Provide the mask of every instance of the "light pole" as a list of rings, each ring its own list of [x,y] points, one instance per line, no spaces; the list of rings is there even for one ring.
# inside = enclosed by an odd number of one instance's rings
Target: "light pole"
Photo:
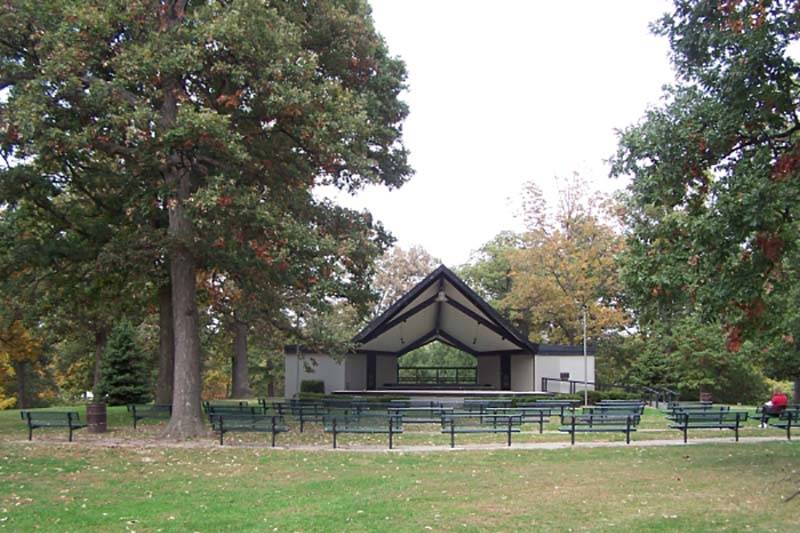
[[[585,304],[582,306],[583,316],[583,348],[584,370],[584,405],[588,405],[588,366],[587,343],[587,308]]]

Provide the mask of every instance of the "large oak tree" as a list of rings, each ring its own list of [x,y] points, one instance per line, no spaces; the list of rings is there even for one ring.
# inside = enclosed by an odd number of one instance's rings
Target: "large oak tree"
[[[796,397],[800,397],[800,341],[797,305],[800,186],[800,65],[788,48],[800,35],[800,20],[796,2],[777,0],[758,2],[695,0],[675,0],[674,11],[655,23],[653,31],[669,39],[679,82],[666,90],[664,104],[648,111],[642,120],[622,132],[612,173],[631,176],[626,215],[630,231],[623,271],[627,294],[642,323],[667,327],[689,314],[708,323],[723,322],[728,349],[737,351],[748,337],[772,354],[770,366],[778,374],[796,379]]]
[[[262,237],[237,241],[237,212],[224,208],[237,199],[268,210],[276,220],[301,220],[313,235],[319,221],[333,219],[326,243],[357,225],[359,234],[373,243],[381,233],[368,216],[340,210],[312,196],[314,185],[329,184],[352,192],[368,182],[400,187],[410,173],[400,138],[406,107],[399,99],[405,74],[402,62],[391,57],[372,24],[368,5],[363,1],[275,2],[194,2],[174,1],[113,2],[53,1],[6,3],[0,10],[0,88],[9,88],[8,99],[2,105],[3,145],[8,164],[0,176],[2,182],[23,184],[17,192],[21,199],[33,192],[48,199],[67,192],[101,200],[109,189],[125,190],[124,223],[143,232],[164,232],[154,221],[166,210],[165,263],[169,262],[174,329],[175,371],[173,414],[165,434],[171,438],[188,438],[204,433],[200,409],[200,344],[196,286],[198,274],[212,255],[207,237],[227,232],[239,244],[232,253],[257,253],[272,269],[292,271],[297,289],[305,291],[323,275],[333,279],[335,272],[316,272],[306,257],[284,257],[270,252],[271,247],[287,248],[267,227]],[[364,260],[381,247],[352,248],[359,239],[344,239],[339,247],[323,247],[323,260],[355,288],[370,272]]]

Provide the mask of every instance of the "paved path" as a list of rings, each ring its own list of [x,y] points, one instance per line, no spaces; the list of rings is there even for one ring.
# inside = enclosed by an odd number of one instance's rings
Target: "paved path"
[[[731,444],[736,443],[732,437],[692,438],[685,445],[681,439],[657,439],[633,441],[629,444],[619,441],[603,442],[599,441],[577,442],[574,446],[566,442],[528,442],[514,443],[509,447],[501,443],[473,444],[451,448],[446,445],[402,445],[391,450],[384,445],[350,445],[333,449],[329,446],[313,445],[294,445],[288,448],[279,446],[271,448],[262,444],[230,444],[221,447],[216,441],[206,439],[186,442],[176,442],[147,439],[123,439],[113,438],[70,442],[62,441],[34,440],[5,441],[6,443],[20,445],[47,446],[60,445],[74,447],[125,448],[166,448],[207,449],[232,450],[249,448],[279,452],[301,451],[306,452],[359,453],[454,453],[468,451],[491,451],[552,450],[594,448],[633,448],[675,446],[690,446],[708,444]],[[738,445],[749,445],[770,442],[785,442],[792,444],[784,437],[740,437]]]

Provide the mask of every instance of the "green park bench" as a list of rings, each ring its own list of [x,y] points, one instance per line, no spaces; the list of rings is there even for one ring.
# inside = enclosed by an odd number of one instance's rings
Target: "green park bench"
[[[769,427],[785,430],[786,432],[787,440],[791,440],[791,431],[792,427],[800,427],[800,407],[787,409],[780,414],[777,420],[768,423]]]
[[[571,438],[571,444],[575,445],[575,437],[576,433],[585,433],[616,432],[625,433],[626,439],[626,443],[630,445],[630,437],[632,432],[636,431],[636,427],[640,420],[640,415],[635,413],[614,413],[602,412],[596,413],[592,412],[586,413],[565,413],[561,418],[561,425],[559,431],[569,433]]]
[[[778,412],[766,413],[764,411],[764,406],[762,405],[756,408],[755,415],[752,417],[755,419],[759,419],[761,424],[766,424],[769,420],[774,418],[779,419],[784,412],[800,411],[800,404],[789,404],[782,410]]]
[[[300,433],[303,433],[305,424],[309,422],[320,423],[324,423],[326,415],[328,415],[331,410],[323,405],[314,403],[312,404],[301,404],[292,406],[291,410],[292,414],[299,422],[299,427]],[[357,413],[358,410],[348,411],[347,412]]]
[[[213,415],[237,415],[237,414],[254,416],[255,415],[265,415],[264,411],[261,406],[245,405],[238,406],[234,405],[206,405],[204,409],[210,420]]]
[[[331,410],[324,417],[324,431],[333,435],[333,448],[337,449],[337,435],[342,433],[361,434],[387,434],[389,450],[393,448],[394,435],[403,433],[403,416],[391,414],[387,411],[377,411],[373,410],[357,412],[345,409],[339,411]]]
[[[288,402],[281,400],[270,400],[266,398],[260,398],[258,402],[265,414],[272,414],[282,416],[287,416],[290,412],[290,408]]]
[[[244,412],[251,412],[254,406],[250,405],[247,401],[237,401],[205,401],[202,405],[204,411],[208,414],[210,410],[215,411],[213,410],[232,412],[236,410],[240,410]],[[260,402],[257,406],[260,407]]]
[[[688,438],[688,431],[696,429],[725,429],[734,431],[736,443],[739,439],[739,430],[743,422],[747,421],[749,413],[726,410],[720,410],[718,411],[689,411],[677,412],[667,417],[674,422],[668,426],[672,429],[680,430],[683,434],[684,443],[686,443]]]
[[[521,417],[522,424],[530,423],[539,425],[539,434],[543,433],[543,426],[550,421],[549,417],[553,415],[553,410],[560,410],[556,407],[510,407],[508,408],[488,408],[483,412],[487,415],[500,415],[517,416]]]
[[[275,448],[276,438],[276,434],[290,431],[285,424],[283,417],[279,416],[238,412],[227,412],[225,413],[213,413],[209,415],[213,431],[219,433],[220,445],[224,444],[224,436],[226,433],[239,432],[254,432],[271,433],[271,446]]]
[[[512,434],[521,432],[522,416],[518,414],[489,413],[484,410],[483,412],[456,412],[445,414],[442,418],[442,433],[450,435],[450,447],[455,448],[455,434],[483,434],[490,433],[507,435],[507,445],[511,447]]]
[[[638,404],[615,404],[611,405],[607,404],[600,404],[578,408],[584,414],[590,414],[627,415],[625,414],[642,415],[644,412],[644,403]],[[574,411],[577,411],[577,407]]]
[[[420,406],[418,407],[398,407],[392,406],[387,409],[389,414],[395,416],[401,416],[405,424],[437,424],[441,425],[443,416],[454,411],[452,407],[431,406],[427,407]]]
[[[137,421],[145,419],[168,419],[171,417],[172,407],[171,405],[159,404],[130,404],[126,407],[132,418],[134,431],[137,427]]]
[[[32,440],[32,433],[34,429],[43,428],[68,428],[69,432],[69,441],[72,442],[73,431],[86,427],[86,424],[82,423],[78,413],[73,411],[68,412],[50,411],[20,411],[21,417],[26,423],[28,430],[28,441]]]
[[[568,410],[572,410],[580,404],[580,402],[576,400],[538,400],[531,402],[522,402],[517,404],[516,407],[523,408],[550,409],[550,416],[554,416],[557,411],[559,416],[563,416],[564,412]]]

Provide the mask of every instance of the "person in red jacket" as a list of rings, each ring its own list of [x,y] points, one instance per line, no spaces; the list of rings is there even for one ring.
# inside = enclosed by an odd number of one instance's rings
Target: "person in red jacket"
[[[773,393],[771,400],[762,405],[761,427],[766,427],[768,418],[778,416],[785,410],[788,404],[788,396],[780,390],[773,391]]]

